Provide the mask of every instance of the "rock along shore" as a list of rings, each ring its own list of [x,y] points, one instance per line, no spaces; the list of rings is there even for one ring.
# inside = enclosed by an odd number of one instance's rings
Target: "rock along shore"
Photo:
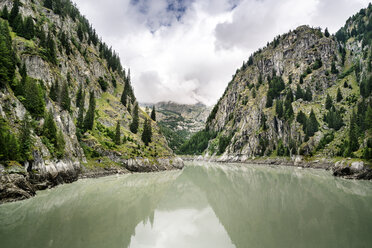
[[[372,180],[372,168],[370,164],[367,164],[363,161],[356,161],[349,158],[346,158],[335,162],[335,161],[331,159],[323,158],[311,160],[305,160],[303,156],[293,156],[290,158],[284,158],[280,157],[274,158],[250,158],[243,156],[223,156],[219,157],[215,156],[182,156],[183,161],[204,161],[209,162],[232,163],[239,163],[261,165],[277,165],[298,167],[305,168],[309,168],[331,170],[333,175],[339,177],[349,179],[368,180]]]
[[[86,167],[78,162],[74,162],[69,160],[49,161],[45,161],[41,160],[33,163],[32,167],[27,163],[25,167],[17,166],[4,166],[0,164],[0,204],[3,203],[27,199],[35,195],[37,190],[42,190],[56,186],[65,183],[71,183],[81,178],[96,178],[116,174],[121,174],[141,172],[152,172],[179,169],[184,168],[183,160],[178,157],[172,157],[170,158],[161,158],[151,159],[141,158],[122,160],[122,166],[118,166],[106,168],[95,167],[91,168]]]

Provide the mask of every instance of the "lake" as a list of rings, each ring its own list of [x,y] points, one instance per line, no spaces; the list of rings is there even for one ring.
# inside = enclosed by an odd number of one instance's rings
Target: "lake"
[[[36,197],[23,201],[0,205],[0,248],[17,247],[37,248],[50,247],[174,247],[372,247],[372,182],[340,179],[334,177],[327,171],[288,167],[188,162],[183,170],[152,173],[117,175],[95,179],[83,179],[71,184],[61,185],[55,188],[38,192]]]

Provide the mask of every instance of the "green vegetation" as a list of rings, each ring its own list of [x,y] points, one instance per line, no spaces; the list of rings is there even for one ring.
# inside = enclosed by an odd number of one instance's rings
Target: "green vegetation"
[[[200,155],[208,146],[208,141],[215,138],[217,134],[216,132],[204,130],[200,131],[195,134],[187,141],[181,146],[178,152],[180,154],[189,154]]]
[[[100,86],[103,91],[106,91],[108,87],[108,83],[102,78],[104,77],[99,77],[98,82]]]
[[[321,150],[325,148],[327,144],[331,143],[334,139],[334,134],[333,132],[329,132],[329,133],[324,134],[316,148],[317,151]]]
[[[232,135],[227,135],[229,136],[222,136],[219,138],[218,149],[217,155],[220,155],[224,153],[226,149],[226,147],[230,144],[232,137]]]
[[[42,140],[43,142],[48,148],[52,155],[58,158],[60,158],[64,156],[65,143],[61,130],[58,130],[54,121],[54,119],[52,111],[49,111],[46,116],[45,119],[42,132],[43,136]]]
[[[0,90],[3,97],[1,102],[3,114],[0,127],[0,162],[14,161],[20,163],[33,160],[33,154],[42,148],[42,156],[46,156],[46,147],[50,154],[50,158],[67,158],[76,159],[79,153],[73,150],[81,145],[89,161],[93,158],[108,160],[101,151],[120,152],[123,158],[167,156],[173,156],[158,128],[138,107],[131,83],[130,69],[126,72],[122,67],[117,53],[104,43],[100,39],[86,18],[80,14],[75,5],[69,0],[49,0],[25,2],[15,0],[10,11],[6,4],[0,12]],[[96,63],[103,71],[102,77],[96,77],[92,74],[82,78],[76,72],[88,67],[90,62]],[[77,142],[74,136],[69,134],[71,119],[76,125]],[[117,96],[119,91],[123,91],[123,103],[126,107],[124,111]],[[97,85],[104,92],[95,100]],[[31,69],[30,74],[37,78],[42,77],[46,82],[28,76],[27,68]],[[86,92],[90,92],[89,105],[84,102]],[[75,30],[66,30],[64,23],[70,23]],[[131,109],[133,110],[132,122],[129,128]],[[83,60],[76,64],[77,58],[80,54]],[[24,112],[23,105],[26,110],[25,119],[20,119]],[[151,118],[155,121],[156,117],[154,108]],[[65,141],[73,145],[66,148],[65,154]],[[37,147],[41,142],[45,145],[41,148]],[[34,68],[40,68],[40,73]],[[45,111],[47,104],[49,112]],[[141,125],[146,118],[145,125]],[[45,11],[44,7],[51,10]],[[25,12],[28,16],[22,16]]]
[[[21,99],[25,107],[31,114],[34,118],[39,118],[44,116],[45,110],[44,91],[40,84],[35,81],[37,80],[27,77],[26,80],[24,87],[24,99]]]
[[[154,121],[156,121],[156,115],[155,106],[153,106],[151,114],[151,119]]]
[[[132,115],[133,117],[132,123],[130,125],[130,131],[135,134],[137,133],[139,124],[139,118],[138,114],[139,110],[138,104],[135,104]]]
[[[1,88],[5,86],[7,84],[12,84],[15,73],[15,56],[14,52],[12,48],[12,42],[11,37],[9,32],[9,28],[7,22],[0,20],[0,86]]]
[[[144,123],[143,132],[141,138],[145,145],[148,146],[149,143],[151,142],[152,134],[151,122],[150,120],[146,118]]]
[[[319,124],[316,118],[315,114],[312,109],[309,118],[307,119],[306,128],[306,136],[308,137],[312,137],[319,129]]]
[[[57,102],[59,101],[60,89],[58,81],[54,81],[56,82],[53,82],[50,89],[49,96],[53,101]]]
[[[115,134],[114,141],[116,145],[120,145],[121,141],[120,125],[120,123],[118,120],[116,126],[115,130]]]
[[[335,110],[337,109],[333,106],[329,109],[328,113],[324,116],[324,120],[328,125],[329,128],[332,128],[336,130],[336,131],[340,129],[344,124],[342,117],[341,111]]]
[[[20,130],[19,141],[20,146],[19,148],[21,161],[28,161],[33,159],[33,157],[31,151],[34,139],[32,138],[31,133],[32,126],[30,117],[28,113],[26,113],[23,120],[22,121]]]
[[[3,118],[0,118],[0,161],[18,161],[20,157],[19,148],[19,143],[17,138],[14,134],[10,129],[6,122]]]
[[[128,106],[129,102],[133,104],[135,102],[135,98],[131,84],[130,71],[129,69],[127,77],[124,77],[124,85],[123,92],[121,98],[121,103],[126,107],[130,107]]]
[[[70,112],[71,104],[71,100],[69,96],[68,87],[67,83],[64,83],[62,87],[61,94],[61,106],[63,110],[66,110]]]
[[[266,108],[267,107],[271,107],[275,98],[279,97],[282,90],[284,90],[285,87],[284,82],[282,78],[275,75],[277,73],[273,72],[273,77],[269,82],[269,88],[267,94]]]
[[[94,122],[95,112],[96,105],[94,93],[93,91],[90,92],[89,105],[88,110],[84,120],[84,129],[87,130],[92,130]]]
[[[328,29],[329,28],[325,28],[324,36],[325,35],[327,37],[331,36],[330,35]]]

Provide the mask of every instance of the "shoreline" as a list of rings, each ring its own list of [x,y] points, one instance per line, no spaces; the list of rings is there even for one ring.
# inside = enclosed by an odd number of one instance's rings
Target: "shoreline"
[[[170,157],[168,158],[157,158],[151,160],[144,158],[129,159],[122,163],[122,166],[114,166],[106,168],[98,167],[91,168],[87,167],[82,164],[78,166],[66,168],[67,167],[59,167],[58,163],[64,163],[60,161],[50,164],[42,170],[29,171],[25,168],[16,168],[16,170],[5,170],[4,166],[0,165],[0,204],[28,199],[36,195],[37,191],[52,188],[58,185],[68,183],[72,183],[80,179],[104,177],[117,174],[131,174],[138,173],[157,172],[169,170],[178,170],[184,168],[184,161],[178,157]],[[55,170],[56,167],[60,170]]]
[[[301,156],[286,157],[254,158],[226,157],[219,157],[211,156],[213,157],[195,156],[179,156],[185,161],[201,161],[205,162],[228,163],[255,164],[253,165],[278,165],[292,167],[302,168],[306,169],[309,168],[316,169],[331,170],[333,176],[347,179],[364,180],[372,180],[372,168],[370,164],[367,164],[363,161],[354,161],[349,158],[345,158],[339,161],[335,161],[335,159],[323,158],[312,160],[306,160]]]
[[[331,172],[333,176],[347,179],[362,180],[372,180],[372,168],[370,164],[365,164],[364,161],[355,161],[347,158],[336,162],[334,159],[322,158],[311,160],[305,160],[302,156],[286,157],[255,158],[221,157],[185,156],[178,156],[170,158],[159,158],[151,161],[147,159],[140,158],[127,160],[122,166],[116,166],[105,168],[96,167],[90,168],[80,164],[80,167],[69,170],[55,171],[47,171],[27,172],[26,170],[20,171],[12,171],[8,172],[0,171],[0,204],[22,200],[30,198],[36,195],[37,191],[52,188],[58,185],[68,183],[72,183],[80,179],[97,178],[118,174],[130,174],[148,172],[157,172],[169,170],[176,170],[184,168],[184,161],[210,162],[223,163],[234,163],[270,166],[276,165],[300,168],[323,169]]]

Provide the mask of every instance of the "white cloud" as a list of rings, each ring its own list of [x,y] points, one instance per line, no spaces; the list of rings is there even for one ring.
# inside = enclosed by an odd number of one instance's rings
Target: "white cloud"
[[[156,211],[154,217],[154,224],[148,223],[139,223],[135,230],[135,234],[131,239],[130,247],[138,247],[145,248],[150,247],[154,248],[175,247],[236,247],[232,244],[228,235],[211,208],[208,207],[201,210],[193,209],[180,209],[168,212],[160,211]]]
[[[346,19],[368,4],[368,0],[258,0],[201,0],[195,1],[177,0],[95,0],[74,0],[82,13],[86,15],[106,43],[112,46],[120,55],[124,66],[131,68],[133,86],[138,99],[143,102],[154,102],[164,100],[171,100],[184,103],[202,101],[208,104],[214,104],[221,95],[235,71],[248,57],[250,53],[263,46],[277,35],[303,24],[314,26],[328,27],[330,31],[334,32],[345,23]],[[173,7],[177,11],[167,11],[167,5],[173,1]]]

